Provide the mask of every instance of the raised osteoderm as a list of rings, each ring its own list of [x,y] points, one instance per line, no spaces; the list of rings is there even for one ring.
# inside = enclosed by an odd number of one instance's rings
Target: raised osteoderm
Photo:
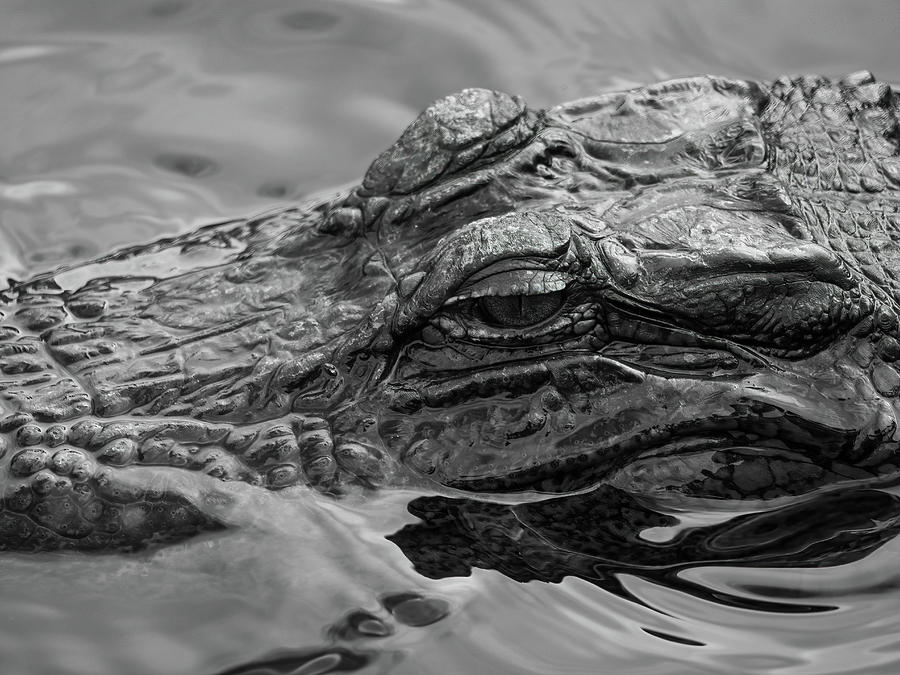
[[[250,220],[224,223],[14,284],[2,292],[0,412],[0,548],[24,549],[129,547],[219,526],[202,497],[219,481],[244,481],[268,490],[306,484],[336,494],[353,486],[432,485],[443,493],[531,491],[561,493],[601,483],[632,494],[751,500],[785,498],[834,483],[895,479],[900,467],[897,421],[900,277],[900,138],[896,93],[863,72],[838,81],[809,76],[761,83],[701,77],[588,98],[539,112],[505,94],[472,88],[434,103],[372,165],[359,187],[332,201]]]

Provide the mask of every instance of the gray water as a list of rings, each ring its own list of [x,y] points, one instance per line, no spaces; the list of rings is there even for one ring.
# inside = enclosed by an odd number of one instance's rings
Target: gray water
[[[837,75],[867,67],[883,80],[900,82],[900,6],[893,3],[672,2],[335,0],[314,2],[223,0],[0,0],[0,273],[18,278],[210,222],[258,212],[352,183],[429,101],[465,87],[489,87],[522,95],[534,108],[650,81],[700,73],[766,79],[785,73],[812,72]],[[558,583],[520,583],[493,569],[475,569],[470,576],[427,579],[386,536],[417,520],[405,508],[415,494],[386,490],[374,497],[336,501],[301,490],[275,495],[235,485],[231,532],[131,555],[4,555],[0,561],[0,674],[58,673],[211,674],[275,651],[324,645],[326,627],[357,606],[377,612],[384,593],[414,590],[450,603],[450,616],[425,628],[398,625],[393,636],[360,647],[374,655],[365,672],[418,673],[867,673],[900,671],[899,543],[893,540],[851,563],[788,568],[712,565],[682,569],[678,576],[708,590],[799,606],[796,612],[723,603],[636,575],[618,574],[630,598],[570,575]],[[809,597],[826,610],[801,611]]]

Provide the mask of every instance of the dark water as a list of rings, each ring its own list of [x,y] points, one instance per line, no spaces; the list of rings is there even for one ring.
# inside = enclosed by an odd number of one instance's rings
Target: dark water
[[[358,607],[373,613],[395,632],[354,642],[370,673],[663,673],[684,672],[871,673],[900,671],[897,498],[889,492],[862,491],[816,497],[776,521],[748,506],[742,514],[685,511],[666,519],[612,492],[544,505],[510,507],[433,499],[399,491],[338,502],[304,492],[274,495],[235,485],[234,532],[131,556],[5,555],[0,563],[0,673],[214,673],[263,656],[284,653],[295,659],[292,672],[316,673],[356,665],[336,652],[301,667],[297,650],[319,649],[329,642],[328,626]],[[516,92],[538,107],[638,83],[700,73],[763,79],[794,72],[842,73],[867,68],[886,81],[900,81],[900,7],[870,3],[689,3],[337,1],[326,2],[3,0],[0,4],[0,268],[17,277],[220,219],[250,214],[350,183],[429,101],[463,87],[480,86]],[[386,596],[413,591],[449,604],[450,615],[428,626],[384,606]],[[557,524],[583,522],[597,526],[577,537]]]

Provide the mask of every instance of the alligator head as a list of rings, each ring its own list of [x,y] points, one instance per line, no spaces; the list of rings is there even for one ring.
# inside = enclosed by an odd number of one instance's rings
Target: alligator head
[[[431,106],[371,168],[362,186],[331,215],[331,224],[356,227],[378,248],[396,281],[396,307],[385,324],[387,370],[370,399],[380,441],[407,466],[446,486],[475,491],[570,491],[603,481],[630,491],[741,499],[769,498],[805,492],[824,484],[867,479],[896,472],[897,322],[893,275],[897,273],[895,163],[897,128],[893,94],[861,74],[837,84],[814,78],[780,81],[770,86],[705,78],[685,80],[575,102],[537,114],[505,95],[471,89]]]
[[[475,492],[568,492],[601,483],[629,493],[727,499],[775,499],[838,483],[890,480],[897,474],[898,303],[900,143],[894,92],[863,73],[838,82],[809,77],[760,84],[703,77],[590,98],[539,112],[497,91],[468,90],[434,103],[373,163],[360,187],[319,206],[214,227],[13,285],[7,292],[2,357],[3,433],[9,434],[0,540],[21,548],[36,528],[57,544],[98,547],[205,524],[185,469],[276,488],[305,482],[333,490],[338,483],[423,484]],[[126,510],[155,501],[174,505],[172,513]],[[119,535],[97,534],[100,522]]]

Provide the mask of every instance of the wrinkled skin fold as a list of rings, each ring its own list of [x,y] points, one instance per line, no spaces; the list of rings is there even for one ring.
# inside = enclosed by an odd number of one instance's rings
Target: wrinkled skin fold
[[[702,77],[598,96],[539,111],[506,94],[472,88],[434,103],[374,162],[359,187],[331,200],[121,251],[88,264],[13,283],[2,293],[0,547],[17,550],[122,548],[175,539],[222,526],[211,505],[222,481],[242,481],[275,490],[304,484],[331,493],[384,486],[416,486],[446,494],[567,493],[599,486],[648,499],[781,503],[829,486],[876,486],[896,479],[900,441],[897,425],[900,144],[896,93],[865,72],[834,81],[809,76],[759,83]]]

